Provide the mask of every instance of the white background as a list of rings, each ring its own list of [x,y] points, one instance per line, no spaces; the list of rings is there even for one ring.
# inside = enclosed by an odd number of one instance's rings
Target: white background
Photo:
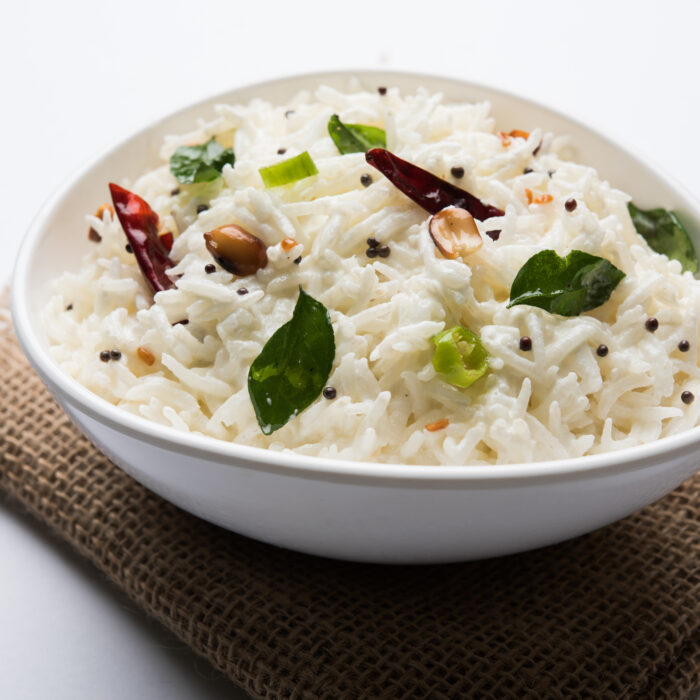
[[[190,102],[239,85],[295,73],[342,68],[386,68],[442,74],[493,85],[544,102],[627,142],[694,192],[700,193],[698,133],[700,129],[700,44],[697,37],[700,5],[692,1],[638,2],[543,2],[385,2],[374,1],[255,3],[189,1],[63,2],[20,2],[4,8],[0,46],[0,139],[0,281],[9,280],[13,258],[34,212],[61,181],[105,147],[156,118]],[[232,685],[147,618],[91,568],[29,518],[0,501],[0,698],[237,698]]]

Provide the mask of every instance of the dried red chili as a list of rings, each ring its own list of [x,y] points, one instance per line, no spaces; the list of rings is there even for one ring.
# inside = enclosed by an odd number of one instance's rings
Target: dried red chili
[[[165,248],[168,253],[171,251],[174,241],[173,233],[170,231],[166,231],[159,234],[160,239]]]
[[[132,248],[141,272],[154,293],[175,287],[174,282],[167,276],[166,271],[173,266],[166,247],[158,234],[158,216],[141,197],[111,182],[109,186],[116,213]]]
[[[403,159],[384,149],[376,148],[367,151],[365,155],[367,161],[384,175],[402,192],[430,213],[434,214],[449,206],[465,209],[475,218],[482,220],[497,216],[503,216],[504,212],[495,206],[484,204],[481,200],[462,189]]]

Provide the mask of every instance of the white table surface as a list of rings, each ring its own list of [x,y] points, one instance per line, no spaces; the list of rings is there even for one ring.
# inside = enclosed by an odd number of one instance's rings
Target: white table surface
[[[57,3],[23,1],[3,8],[3,36],[0,46],[0,85],[4,97],[0,117],[2,144],[0,163],[0,281],[9,280],[15,252],[36,209],[66,176],[106,146],[153,119],[187,103],[229,88],[287,74],[339,68],[385,68],[443,74],[493,85],[528,96],[573,115],[630,144],[699,195],[700,43],[697,38],[700,5],[685,0],[658,2],[563,1],[384,3],[378,1],[263,3],[189,1],[96,3],[67,0]],[[0,698],[13,698],[244,698],[227,680],[145,616],[90,566],[24,514],[0,502]]]

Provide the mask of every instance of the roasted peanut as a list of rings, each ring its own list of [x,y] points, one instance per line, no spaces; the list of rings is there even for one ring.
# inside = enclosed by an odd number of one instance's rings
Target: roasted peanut
[[[433,241],[444,257],[454,260],[459,255],[466,256],[478,250],[483,244],[474,219],[470,213],[463,209],[454,207],[449,207],[433,215],[429,224],[429,231]]]
[[[105,211],[108,211],[113,218],[115,212],[111,204],[107,203],[102,203],[98,208],[95,214],[96,218],[102,219]],[[99,243],[102,239],[100,234],[91,226],[88,232],[88,239],[93,242]]]
[[[258,238],[237,225],[225,225],[204,234],[206,247],[220,266],[233,274],[240,276],[251,275],[266,266],[268,261],[265,244]]]
[[[114,209],[112,205],[108,203],[102,203],[98,208],[95,215],[98,218],[102,218],[105,211],[109,212],[110,216],[114,217]]]

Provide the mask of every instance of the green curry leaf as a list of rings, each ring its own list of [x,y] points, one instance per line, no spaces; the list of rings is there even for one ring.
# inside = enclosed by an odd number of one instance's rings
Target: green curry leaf
[[[248,389],[258,422],[264,434],[268,435],[277,430],[316,400],[329,377],[335,355],[335,343],[333,330],[326,307],[306,293],[301,289],[291,320],[284,324],[272,335],[250,367],[248,378]]]
[[[385,131],[381,128],[359,124],[343,124],[337,114],[333,114],[328,123],[328,131],[341,154],[345,154],[357,152],[365,152],[373,148],[386,148],[386,138]]]
[[[488,354],[477,335],[462,326],[457,325],[435,335],[432,339],[435,346],[432,362],[434,368],[448,383],[461,388],[466,388],[485,375],[488,369]]]
[[[659,208],[648,210],[641,210],[630,202],[627,207],[636,230],[646,241],[655,252],[666,255],[668,258],[678,260],[681,264],[684,271],[689,271],[694,274],[698,271],[698,259],[692,242],[685,228],[675,212]]]
[[[625,276],[623,272],[603,258],[574,249],[565,257],[559,257],[554,250],[544,250],[531,257],[518,272],[511,287],[509,307],[522,304],[538,307],[562,316],[575,316],[599,306],[606,302],[617,285]]]
[[[170,170],[179,182],[185,184],[208,182],[219,178],[225,164],[234,165],[235,157],[232,148],[224,149],[213,137],[206,144],[191,146],[182,146],[176,149],[170,160]]]

